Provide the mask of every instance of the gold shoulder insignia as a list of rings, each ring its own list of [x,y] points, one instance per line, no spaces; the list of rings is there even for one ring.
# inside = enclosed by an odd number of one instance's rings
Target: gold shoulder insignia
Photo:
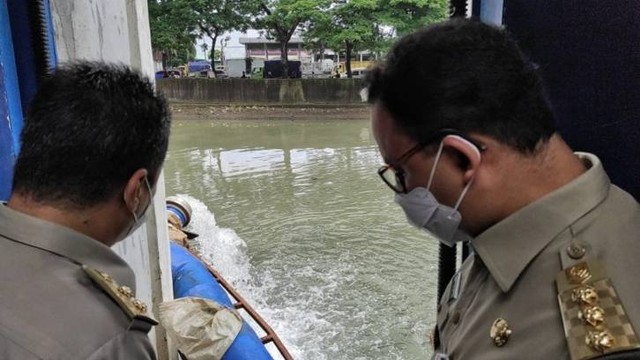
[[[147,307],[145,303],[134,297],[131,289],[127,286],[119,286],[116,281],[107,274],[98,270],[90,268],[86,265],[82,265],[83,270],[93,281],[97,285],[110,296],[127,315],[132,319],[142,320],[156,326],[158,323],[155,319],[147,314]]]
[[[615,353],[635,349],[640,349],[640,341],[613,286],[611,281],[606,275],[603,267],[599,262],[589,261],[576,264],[560,272],[556,278],[558,297],[566,339],[570,354],[572,360],[583,360],[592,359],[605,354]]]

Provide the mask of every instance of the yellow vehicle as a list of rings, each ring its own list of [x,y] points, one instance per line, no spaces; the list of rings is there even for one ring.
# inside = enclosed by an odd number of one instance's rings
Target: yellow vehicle
[[[353,61],[352,59],[351,64],[352,77],[363,77],[363,75],[367,70],[375,65],[375,61]],[[347,77],[346,70],[346,66],[345,62],[340,62],[337,67],[339,73],[341,78]]]

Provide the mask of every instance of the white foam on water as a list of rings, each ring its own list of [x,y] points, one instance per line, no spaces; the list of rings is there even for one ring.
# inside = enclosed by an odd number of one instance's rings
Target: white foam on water
[[[252,264],[246,242],[232,229],[219,227],[213,214],[202,201],[188,195],[181,195],[193,208],[192,222],[187,229],[199,234],[196,244],[203,258],[227,280],[264,319],[275,331],[295,359],[302,360],[364,359],[383,356],[387,359],[403,359],[395,348],[398,342],[416,342],[424,347],[423,338],[428,331],[424,324],[415,324],[410,317],[380,324],[373,319],[379,317],[379,312],[398,306],[398,299],[386,295],[379,297],[375,295],[383,284],[378,273],[362,273],[357,265],[359,253],[349,251],[347,247],[338,254],[323,252],[321,247],[314,250],[314,256],[301,256],[305,251],[294,250],[282,252],[277,256],[263,260],[260,264]],[[275,359],[281,358],[274,345],[266,347]],[[401,335],[394,333],[399,326],[406,329]],[[297,243],[299,246],[313,246],[315,242]],[[259,336],[265,335],[257,326],[253,326]],[[251,321],[247,320],[249,324],[256,325]],[[305,235],[313,237],[313,233]]]
[[[202,257],[229,282],[236,288],[240,294],[264,319],[274,330],[284,343],[288,350],[296,359],[300,359],[305,351],[293,345],[290,340],[298,333],[296,323],[289,323],[288,316],[282,317],[277,315],[286,314],[292,311],[298,313],[298,311],[291,309],[275,309],[269,308],[268,301],[265,297],[266,291],[275,288],[270,274],[254,274],[247,251],[247,244],[236,233],[233,229],[223,228],[217,226],[214,215],[203,202],[191,196],[184,194],[180,194],[191,206],[193,211],[191,223],[186,229],[200,235],[196,240],[196,245]],[[313,323],[317,322],[313,313],[305,312],[305,323]],[[274,345],[266,347],[275,359],[281,358]],[[247,318],[248,323],[252,325],[258,336],[263,335],[263,331],[252,321]]]

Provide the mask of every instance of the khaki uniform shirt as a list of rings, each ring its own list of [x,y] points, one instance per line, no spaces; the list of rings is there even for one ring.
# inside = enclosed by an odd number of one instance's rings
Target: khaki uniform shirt
[[[17,212],[0,203],[0,360],[60,359],[156,359],[155,354],[147,335],[151,327],[150,323],[130,317],[82,268],[82,264],[108,274],[119,284],[128,286],[135,291],[134,274],[128,265],[111,249],[95,240],[67,228]]]
[[[633,197],[611,184],[598,158],[590,154],[578,153],[588,168],[587,172],[568,184],[520,210],[488,229],[472,241],[473,254],[466,259],[459,272],[448,285],[438,306],[437,327],[434,343],[437,358],[456,360],[543,359],[572,359],[568,344],[573,342],[575,346],[586,346],[584,335],[588,328],[574,312],[568,325],[573,335],[565,337],[562,313],[555,281],[557,276],[577,263],[594,260],[602,264],[636,333],[640,330],[640,213],[640,206]],[[490,334],[494,321],[499,318],[505,319],[511,334],[501,346],[497,346]],[[611,322],[605,326],[617,326]]]

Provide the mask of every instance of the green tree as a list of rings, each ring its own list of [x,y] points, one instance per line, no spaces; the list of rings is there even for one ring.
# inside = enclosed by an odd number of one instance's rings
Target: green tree
[[[300,29],[301,25],[314,20],[318,18],[331,2],[329,0],[254,0],[246,2],[252,2],[256,13],[255,19],[253,23],[255,28],[260,29],[265,29],[267,32],[267,38],[276,40],[280,44],[281,60],[283,67],[283,77],[288,77],[288,45],[291,38],[296,31]]]
[[[345,51],[346,55],[345,65],[347,76],[351,78],[351,62],[352,54],[357,50],[367,50],[378,53],[387,50],[395,37],[414,31],[418,28],[431,23],[445,19],[447,14],[447,0],[342,0],[335,3],[326,11],[309,23],[305,36],[306,41],[316,48],[328,47],[336,51]]]
[[[190,48],[186,48],[182,50],[174,52],[172,56],[169,57],[168,62],[169,67],[177,67],[181,65],[185,65],[195,57],[197,52],[196,51],[195,44],[192,44]]]
[[[379,53],[385,53],[393,43],[396,38],[412,32],[424,26],[447,19],[449,9],[447,0],[379,0],[379,10],[377,13],[377,22],[378,34],[377,41],[370,45],[370,50]]]
[[[165,71],[168,65],[173,65],[186,62],[195,55],[195,51],[194,44],[196,35],[192,33],[192,28],[179,13],[175,12],[174,0],[148,0],[148,8],[152,47],[154,51],[158,51],[162,53],[162,58],[163,68]]]
[[[346,54],[345,64],[347,77],[352,78],[351,64],[351,60],[354,50],[370,47],[375,43],[378,37],[378,28],[376,25],[376,16],[379,10],[379,0],[350,0],[340,4],[334,4],[328,11],[317,17],[315,22],[310,23],[305,35],[305,39],[312,44],[319,41],[323,45],[336,51],[344,50]]]
[[[308,25],[305,32],[305,42],[317,49],[329,48],[338,52],[343,50],[346,54],[345,65],[347,76],[351,78],[351,62],[352,54],[358,50],[367,50],[378,53],[387,50],[395,37],[411,32],[425,25],[445,19],[447,15],[447,0],[334,0],[327,11],[314,18]]]
[[[201,37],[208,37],[212,43],[209,56],[212,61],[212,67],[215,67],[216,55],[215,45],[219,36],[229,31],[236,30],[246,30],[250,24],[248,15],[250,2],[241,0],[172,0],[174,16],[190,27],[191,31]]]
[[[380,9],[379,16],[379,23],[390,26],[395,30],[397,37],[412,32],[421,27],[446,19],[448,12],[448,0],[379,0],[379,5]]]
[[[220,60],[221,58],[221,51],[217,49],[213,49],[214,57],[213,59],[210,58],[211,54],[211,52],[207,52],[209,48],[209,47],[208,43],[203,43],[199,45],[203,51],[205,60]]]

